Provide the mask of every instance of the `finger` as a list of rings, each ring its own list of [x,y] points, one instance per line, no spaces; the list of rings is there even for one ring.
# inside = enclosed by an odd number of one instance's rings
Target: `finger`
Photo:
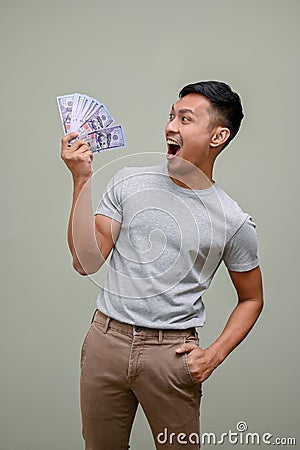
[[[77,132],[74,132],[70,133],[66,135],[62,138],[62,146],[68,146],[69,142],[77,137],[79,133]]]
[[[71,145],[70,142],[78,136],[78,133],[76,132],[72,132],[74,133],[70,133],[63,137],[61,141],[62,142],[61,147],[61,156],[63,160],[70,152]]]
[[[198,348],[198,346],[196,344],[192,343],[185,343],[176,349],[176,353],[180,353],[178,354],[190,352],[196,348]]]
[[[88,149],[87,151],[83,151],[79,150],[77,153],[78,155],[82,155],[86,160],[88,160],[92,161],[93,159],[93,153]]]
[[[72,156],[74,154],[78,156],[81,156],[88,160],[93,161],[93,155],[92,151],[91,151],[89,146],[82,144],[76,152],[72,152]]]
[[[89,151],[90,149],[89,143],[86,141],[82,139],[77,139],[79,140],[75,140],[69,148],[69,151],[72,152],[82,152]]]
[[[64,161],[66,161],[73,158],[74,157],[78,157],[83,158],[91,162],[92,162],[93,158],[93,155],[87,142],[83,140],[77,140],[79,141],[74,141],[72,145],[71,146],[63,147],[62,148],[61,156]]]

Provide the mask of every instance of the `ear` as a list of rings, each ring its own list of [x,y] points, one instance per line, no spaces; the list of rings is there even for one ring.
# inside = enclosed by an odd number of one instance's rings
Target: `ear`
[[[214,129],[213,134],[211,140],[210,146],[214,148],[218,147],[225,144],[225,143],[228,139],[230,135],[230,130],[227,128],[218,126],[218,127]]]

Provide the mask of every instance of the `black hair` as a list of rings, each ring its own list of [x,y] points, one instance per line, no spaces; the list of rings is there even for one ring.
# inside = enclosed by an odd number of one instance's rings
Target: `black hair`
[[[225,143],[222,149],[223,150],[236,135],[240,127],[241,122],[244,116],[241,101],[239,95],[235,92],[233,92],[230,86],[224,82],[214,81],[203,81],[190,84],[182,88],[179,94],[179,99],[189,94],[196,93],[204,96],[209,100],[210,104],[209,113],[211,117],[211,123],[212,127],[218,124],[225,126],[230,130],[230,135],[228,139]]]

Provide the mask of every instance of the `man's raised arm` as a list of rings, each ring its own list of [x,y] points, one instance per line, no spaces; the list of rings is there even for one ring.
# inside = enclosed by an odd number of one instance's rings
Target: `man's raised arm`
[[[71,133],[62,138],[61,157],[71,172],[73,179],[73,198],[68,227],[68,243],[73,259],[73,268],[82,275],[94,273],[100,268],[112,249],[120,229],[119,223],[105,216],[101,215],[94,216],[92,205],[91,194],[92,161],[93,155],[87,143],[83,139],[76,140],[70,145],[70,141],[77,137],[77,133]]]

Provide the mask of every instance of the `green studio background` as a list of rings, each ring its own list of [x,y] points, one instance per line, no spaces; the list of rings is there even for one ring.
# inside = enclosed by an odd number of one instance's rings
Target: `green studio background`
[[[299,225],[298,148],[299,94],[299,2],[291,0],[189,0],[114,1],[92,0],[81,1],[1,0],[1,7],[1,235],[1,385],[0,450],[79,450],[83,448],[79,404],[79,359],[80,347],[94,310],[98,287],[91,279],[79,276],[72,268],[66,241],[66,229],[71,201],[71,178],[60,159],[60,140],[62,133],[55,96],[75,92],[82,92],[103,101],[112,112],[117,123],[124,123],[128,148],[96,155],[93,164],[97,175],[95,203],[101,198],[101,188],[118,168],[130,164],[142,165],[159,161],[165,149],[163,129],[170,109],[182,85],[199,80],[214,79],[226,81],[241,95],[246,114],[240,134],[216,162],[215,179],[251,214],[258,225],[261,264],[263,268],[266,304],[263,314],[251,335],[214,373],[205,384],[201,413],[201,432],[214,432],[218,436],[230,430],[235,431],[238,421],[246,421],[249,432],[270,433],[275,437],[299,437],[299,318],[298,279]],[[200,331],[202,345],[207,346],[218,335],[235,303],[235,295],[225,270],[221,268],[205,298],[208,317],[206,327]],[[133,450],[149,450],[155,448],[144,415],[140,410],[135,421],[131,445]],[[244,445],[226,443],[225,448],[243,449]]]

